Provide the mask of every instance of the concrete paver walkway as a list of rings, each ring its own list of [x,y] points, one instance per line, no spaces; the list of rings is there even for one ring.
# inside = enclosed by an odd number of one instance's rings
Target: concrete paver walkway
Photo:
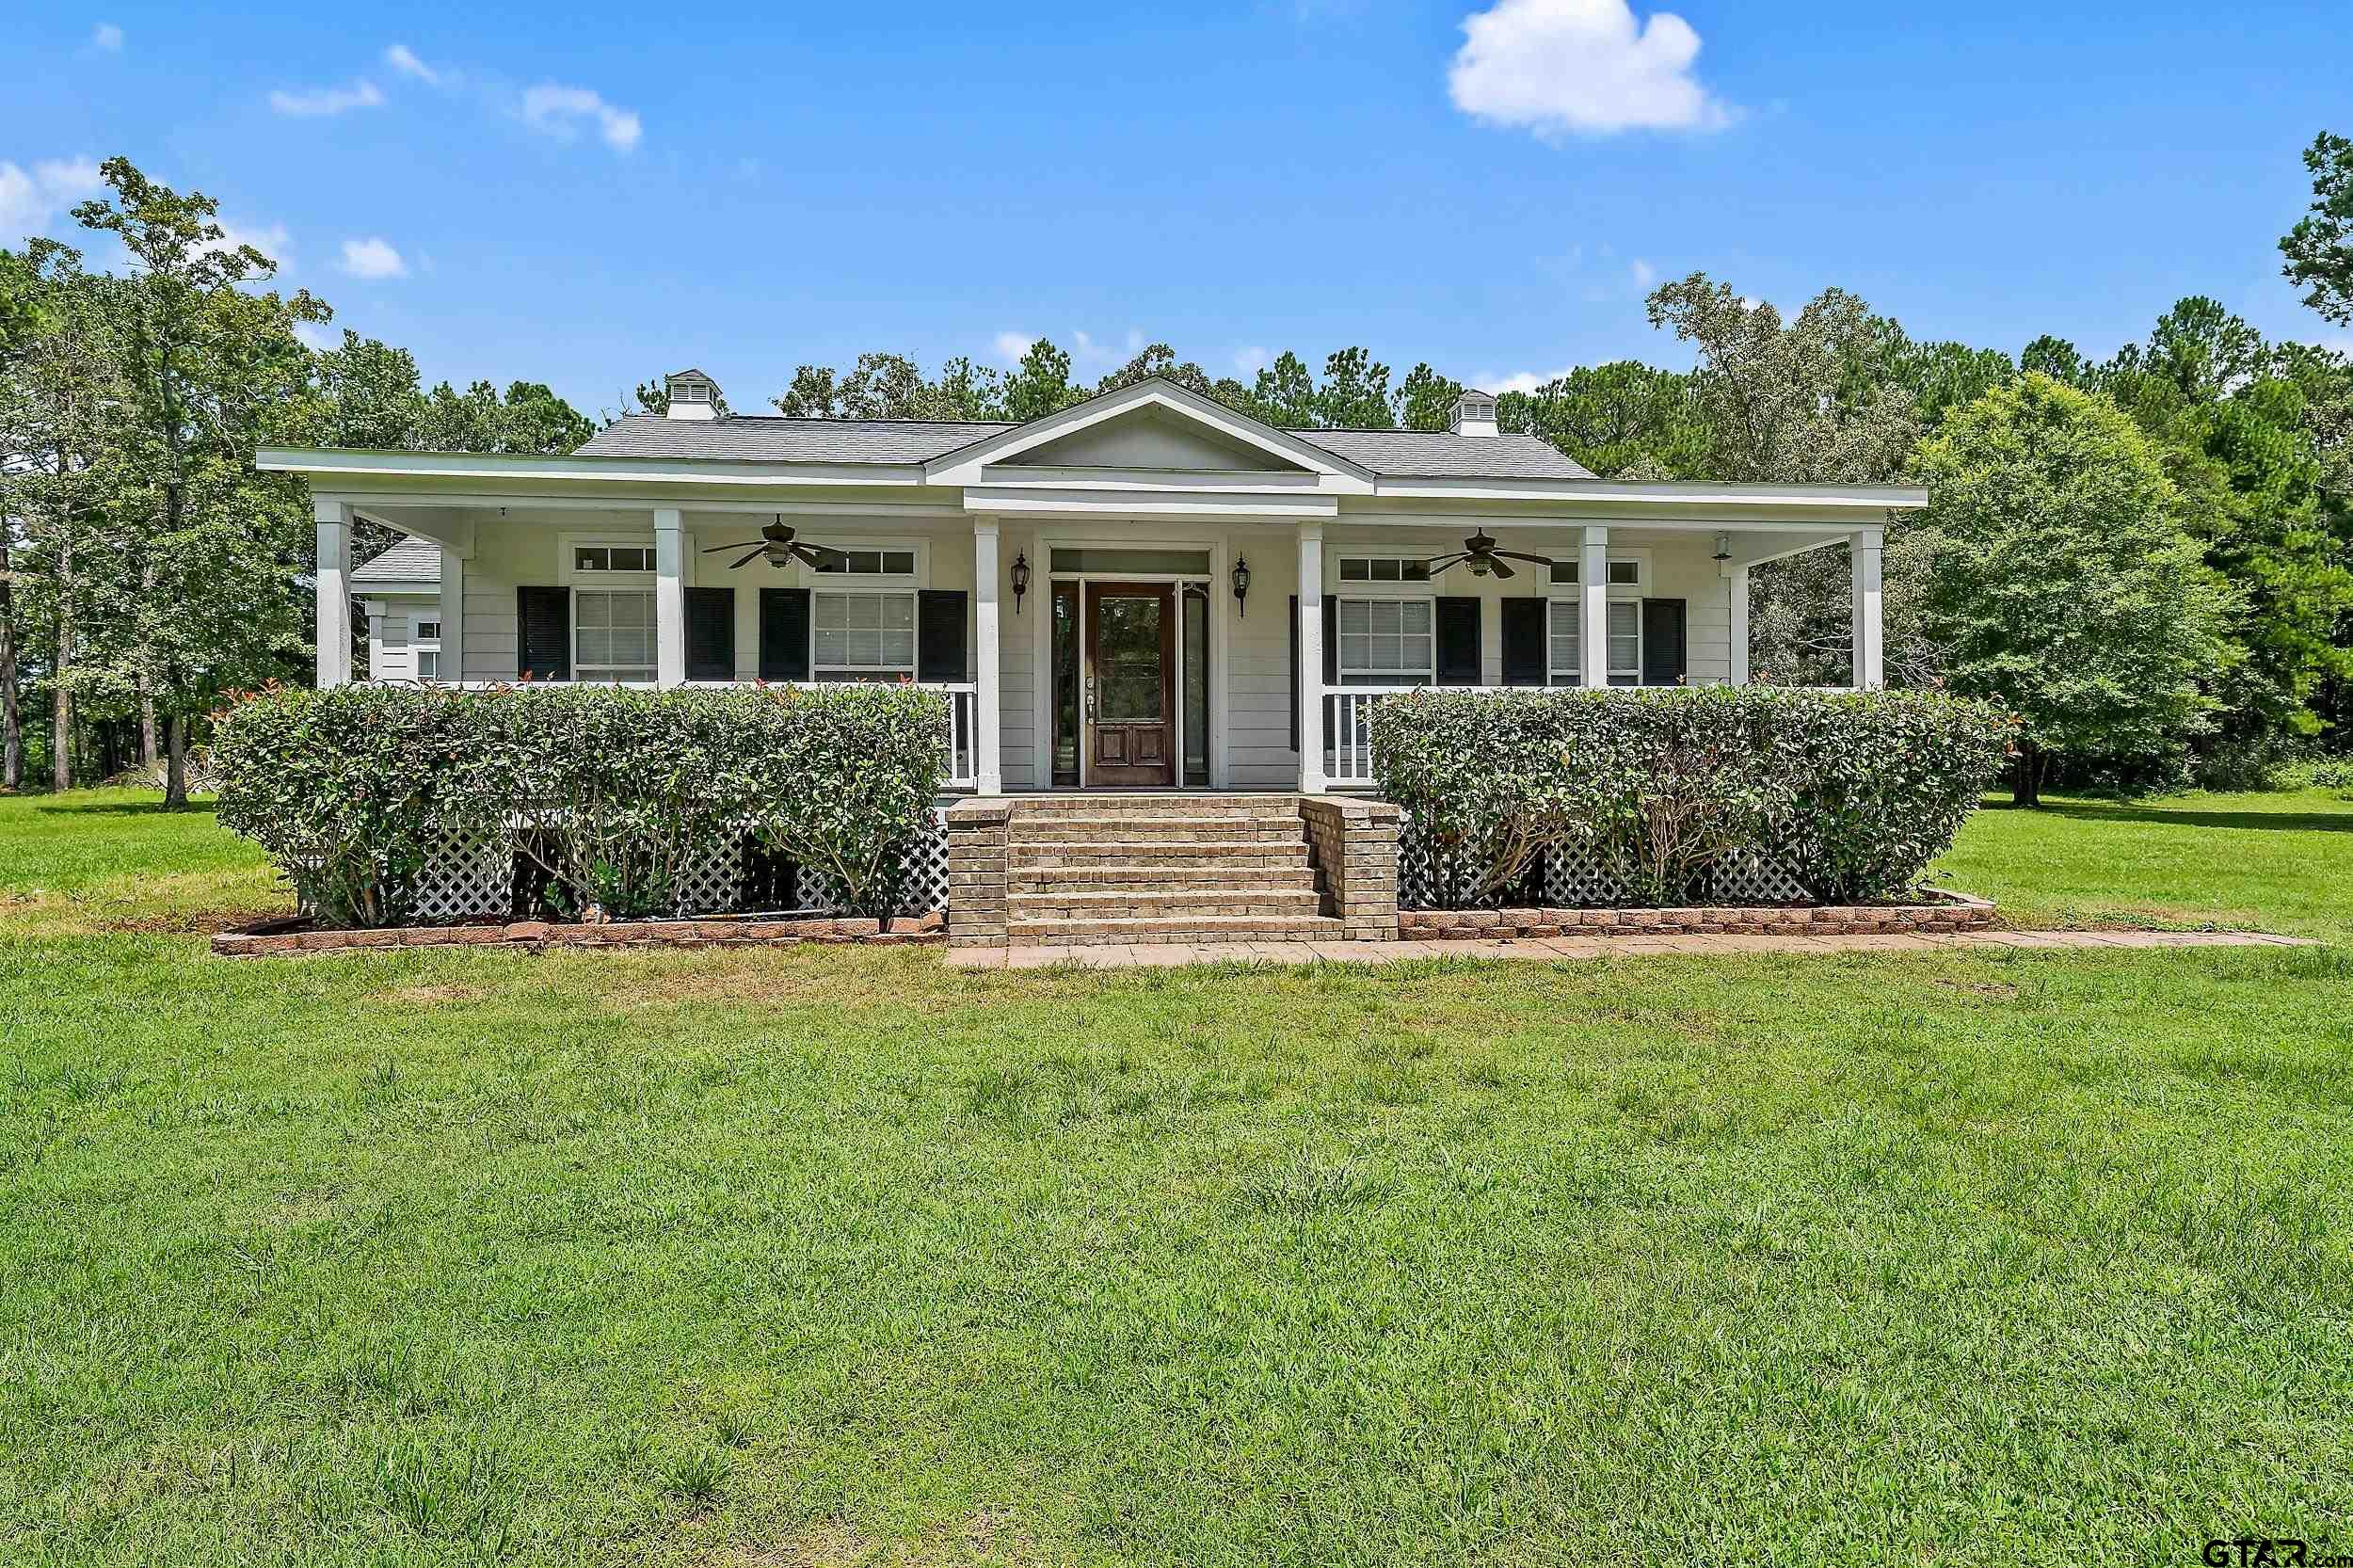
[[[1382,942],[1284,942],[1146,945],[1033,946],[951,949],[947,960],[953,967],[976,968],[1028,968],[1067,962],[1088,968],[1164,967],[1239,960],[1303,964],[1320,961],[1380,964],[1440,956],[1552,960],[1665,954],[1817,953],[2007,948],[2033,951],[2060,949],[2310,946],[2306,939],[2264,934],[2217,932],[2056,931],[2048,932],[1989,932],[1945,936],[1905,935],[1800,936],[1792,935],[1700,935],[1600,939],[1556,937],[1498,940],[1422,940]]]

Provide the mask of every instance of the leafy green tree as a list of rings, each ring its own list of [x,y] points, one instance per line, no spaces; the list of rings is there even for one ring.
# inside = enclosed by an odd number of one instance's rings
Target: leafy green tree
[[[1324,380],[1313,400],[1314,424],[1319,427],[1387,429],[1395,426],[1387,365],[1372,360],[1363,347],[1348,347],[1327,357]]]
[[[1163,378],[1204,396],[1216,398],[1217,387],[1200,365],[1192,361],[1178,361],[1172,348],[1166,344],[1153,343],[1119,368],[1106,375],[1094,389],[1096,396],[1154,377]]]
[[[1031,345],[1017,368],[1005,379],[1003,392],[1004,418],[1016,422],[1026,422],[1048,414],[1080,400],[1085,394],[1069,381],[1070,355],[1042,337]]]
[[[1267,424],[1285,429],[1306,429],[1318,424],[1319,399],[1313,375],[1296,354],[1287,350],[1270,366],[1259,369],[1243,409]]]
[[[316,396],[312,415],[302,421],[301,440],[319,446],[396,450],[416,447],[425,422],[426,408],[413,354],[344,329],[340,347],[319,351],[314,360]]]
[[[1931,499],[1923,532],[1932,544],[1926,612],[1954,691],[2008,704],[2022,719],[2012,786],[2019,804],[2037,805],[2054,759],[2144,765],[2169,758],[2209,727],[2217,704],[2209,690],[2233,657],[2225,634],[2233,600],[2181,521],[2183,502],[2147,435],[2109,402],[2033,372],[1954,412],[1917,456]]]
[[[1625,477],[1638,467],[1661,478],[1706,478],[1707,433],[1697,418],[1688,376],[1627,360],[1596,366],[1578,367],[1529,393],[1508,392],[1498,399],[1498,421],[1505,431],[1540,435],[1572,459],[1604,477]]]
[[[1453,410],[1465,389],[1463,384],[1439,375],[1426,361],[1416,364],[1397,390],[1397,424],[1405,429],[1429,432],[1444,432],[1449,427]]]
[[[2292,282],[2306,288],[2305,304],[2339,324],[2353,324],[2353,140],[2323,131],[2302,155],[2313,182],[2312,208],[2279,243],[2286,261],[2282,274]]]

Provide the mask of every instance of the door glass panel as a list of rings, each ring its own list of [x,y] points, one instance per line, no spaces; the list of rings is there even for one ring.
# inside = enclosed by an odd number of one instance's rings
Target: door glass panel
[[[1163,722],[1161,662],[1163,599],[1157,597],[1107,597],[1099,602],[1097,638],[1098,721],[1103,724]]]
[[[1055,718],[1052,760],[1053,782],[1058,785],[1077,785],[1078,774],[1080,640],[1078,629],[1078,585],[1064,583],[1053,586],[1051,638],[1052,697]]]
[[[1209,782],[1208,753],[1209,721],[1209,599],[1205,589],[1188,585],[1182,595],[1183,674],[1184,783],[1205,787]]]
[[[1210,553],[1208,550],[1054,547],[1050,553],[1050,569],[1055,572],[1155,575],[1209,574]]]

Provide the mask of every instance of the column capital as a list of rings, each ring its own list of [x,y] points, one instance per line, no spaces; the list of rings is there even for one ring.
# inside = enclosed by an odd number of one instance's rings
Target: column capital
[[[1588,549],[1606,548],[1609,537],[1610,530],[1609,524],[1588,523],[1582,527],[1582,543]]]
[[[994,515],[977,514],[972,517],[972,529],[976,536],[984,536],[994,537],[1000,534],[1000,519]]]
[[[314,522],[324,525],[345,525],[352,520],[349,504],[337,496],[313,494]]]

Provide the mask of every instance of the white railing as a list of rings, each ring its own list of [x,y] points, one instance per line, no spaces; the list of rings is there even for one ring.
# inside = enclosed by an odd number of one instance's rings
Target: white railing
[[[949,776],[945,781],[947,789],[969,790],[977,786],[977,693],[975,683],[968,682],[915,682],[921,689],[938,692],[948,699]],[[369,684],[425,684],[461,690],[488,690],[516,686],[517,682],[473,680],[459,681],[414,681],[403,680],[362,681]],[[657,682],[532,682],[540,685],[568,684],[611,684],[635,690],[660,690]],[[754,682],[692,680],[680,683],[690,689],[726,689]],[[795,682],[767,682],[770,686],[802,684]]]
[[[1369,718],[1373,702],[1389,696],[1418,691],[1479,690],[1482,687],[1418,685],[1357,685],[1323,688],[1325,768],[1326,782],[1332,789],[1369,789],[1373,784],[1369,744]]]

